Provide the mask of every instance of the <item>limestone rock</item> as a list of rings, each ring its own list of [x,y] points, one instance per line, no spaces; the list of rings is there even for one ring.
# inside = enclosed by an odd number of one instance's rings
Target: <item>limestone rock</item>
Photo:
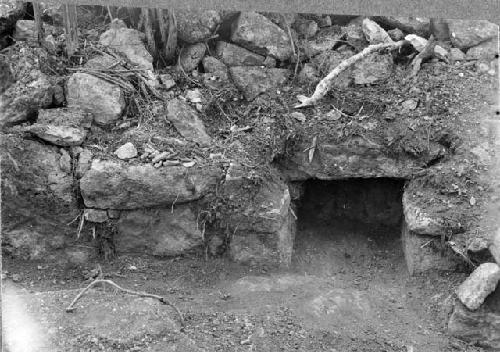
[[[451,61],[461,61],[465,60],[465,55],[463,51],[457,48],[451,48],[450,51],[450,57]]]
[[[151,55],[147,50],[144,44],[143,39],[144,35],[140,32],[134,29],[125,28],[116,26],[113,26],[101,35],[99,41],[101,45],[108,46],[125,56],[130,63],[140,69],[153,70],[153,64],[152,66],[153,59]]]
[[[489,294],[495,290],[500,279],[500,267],[495,263],[484,263],[477,267],[474,271],[457,289],[457,295],[461,302],[470,310],[477,310],[481,305]]]
[[[107,221],[108,220],[108,216],[106,211],[105,210],[93,209],[85,209],[84,214],[85,220],[90,222],[99,223],[103,223]]]
[[[136,157],[138,154],[138,152],[134,145],[130,142],[128,142],[118,148],[114,153],[119,159],[126,160]]]
[[[201,61],[206,51],[206,45],[203,43],[199,43],[191,45],[186,47],[182,50],[179,58],[179,62],[182,68],[187,72],[193,71],[198,65]]]
[[[90,208],[107,209],[135,209],[139,208],[170,205],[174,202],[180,204],[198,199],[205,195],[217,181],[220,171],[215,168],[187,168],[180,166],[165,167],[157,169],[150,164],[128,165],[115,161],[105,161],[96,159],[92,162],[91,167],[80,180],[80,190],[86,206]]]
[[[175,14],[178,28],[178,38],[183,41],[192,44],[204,41],[212,36],[217,28],[222,22],[220,11],[187,10],[176,10]]]
[[[397,41],[402,40],[405,36],[403,32],[400,29],[396,28],[395,29],[389,30],[387,32],[391,38],[392,40]]]
[[[187,206],[175,206],[173,212],[170,207],[157,209],[145,210],[138,210],[123,212],[117,226],[118,233],[115,239],[116,248],[119,253],[135,252],[138,253],[146,253],[159,256],[171,256],[183,254],[183,253],[199,246],[203,243],[202,234],[197,222],[196,214]]]
[[[24,122],[33,117],[39,109],[48,108],[53,104],[55,88],[47,76],[39,71],[33,71],[31,75],[34,79],[27,82],[17,82],[9,86],[0,97],[0,128],[11,126]]]
[[[1,135],[0,140],[0,146],[2,174],[2,236],[4,250],[18,257],[29,259],[44,259],[46,254],[64,245],[66,238],[74,236],[74,228],[67,225],[76,217],[79,211],[73,189],[73,177],[60,160],[68,155],[61,154],[58,148],[33,141],[20,138],[14,135]]]
[[[354,84],[373,84],[386,79],[390,77],[392,73],[393,67],[393,57],[389,54],[382,54],[374,53],[359,61],[355,64],[353,70],[352,74],[354,79]]]
[[[232,79],[235,85],[243,94],[248,101],[252,101],[259,95],[272,89],[277,89],[287,81],[289,75],[289,71],[285,69],[271,68],[264,68],[252,66],[236,66],[229,68],[229,71]]]
[[[107,125],[112,123],[120,117],[125,107],[125,100],[124,95],[120,87],[101,79],[86,73],[75,73],[67,80],[66,91],[67,106],[72,107],[79,108],[92,114],[96,123],[103,125]]]
[[[270,62],[265,62],[266,57],[252,52],[246,49],[230,43],[219,41],[216,46],[216,54],[226,66],[261,66],[265,65],[265,63],[272,67],[276,64],[275,59]]]
[[[63,146],[74,146],[82,144],[87,135],[87,130],[90,126],[92,117],[80,109],[60,108],[56,109],[40,110],[38,117],[37,122],[29,127],[28,130],[40,138],[52,144]]]
[[[197,112],[186,103],[181,100],[176,98],[169,101],[167,105],[167,118],[172,122],[179,133],[188,140],[202,144],[210,144],[211,139],[206,132],[203,122],[198,116]]]
[[[343,35],[341,28],[336,26],[323,28],[319,31],[314,38],[307,40],[303,40],[299,42],[299,46],[304,55],[310,58],[322,53],[328,52],[340,42]]]
[[[492,39],[488,40],[477,45],[469,49],[466,54],[466,60],[485,60],[489,61],[494,59],[496,54],[497,56],[499,52],[498,49],[498,44],[499,42],[497,37]]]
[[[76,169],[75,173],[77,178],[81,178],[85,173],[87,171],[90,169],[92,158],[92,152],[88,149],[83,149],[78,155],[78,160]]]
[[[405,36],[405,40],[409,41],[414,48],[419,52],[420,52],[424,49],[428,42],[427,39],[424,38],[413,34],[408,34],[410,35]]]
[[[415,234],[409,230],[408,225],[405,220],[403,223],[402,238],[403,249],[408,272],[412,275],[425,272],[430,270],[451,271],[456,270],[461,263],[452,250],[446,247],[442,248],[438,239],[434,237]]]
[[[487,40],[497,37],[499,28],[498,25],[485,20],[448,20],[448,24],[450,32],[451,41],[454,46],[461,49],[466,49],[477,45]]]
[[[405,192],[403,196],[403,211],[410,231],[416,234],[434,236],[441,236],[444,232],[444,227],[439,218],[434,217],[419,206],[416,199],[408,192]]]
[[[282,29],[264,16],[253,12],[241,12],[233,26],[231,36],[231,41],[250,50],[265,56],[269,55],[279,60],[287,60],[292,56],[293,52],[290,39],[287,33]]]
[[[285,13],[263,12],[265,13],[260,13],[263,15],[282,29],[286,31],[288,27],[292,27],[292,26],[298,18],[300,16],[296,13]]]
[[[488,297],[483,305],[477,311],[471,311],[457,300],[455,304],[453,312],[448,322],[448,333],[453,336],[479,346],[491,349],[495,351],[500,350],[500,289],[498,289]]]
[[[216,58],[212,56],[205,56],[202,61],[202,62],[205,72],[211,73],[215,73],[226,72],[227,75],[227,67],[223,62]]]
[[[109,67],[113,67],[113,69],[121,70],[126,68],[120,64],[121,60],[114,57],[114,56],[105,53],[100,55],[99,55],[92,58],[87,61],[84,66],[85,68],[98,69],[108,69]]]
[[[388,42],[391,42],[392,40],[387,32],[375,22],[367,18],[362,21],[362,29],[368,42],[371,44],[376,44]]]
[[[373,20],[388,27],[396,28],[410,34],[415,34],[423,37],[427,37],[430,33],[430,23],[429,19],[425,18],[403,17],[383,16],[378,17],[374,17]]]

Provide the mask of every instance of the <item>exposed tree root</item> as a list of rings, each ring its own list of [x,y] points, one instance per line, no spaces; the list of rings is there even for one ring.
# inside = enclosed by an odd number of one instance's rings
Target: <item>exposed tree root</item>
[[[404,40],[400,40],[402,41],[376,44],[367,47],[359,53],[352,56],[342,62],[317,84],[315,91],[311,97],[307,97],[302,95],[296,96],[300,103],[294,107],[296,108],[300,108],[314,105],[327,94],[330,89],[335,78],[341,73],[354,64],[372,53],[386,49],[392,50],[397,49],[404,45],[408,41]]]
[[[138,292],[123,288],[118,285],[110,280],[102,279],[98,278],[90,283],[88,286],[81,290],[78,294],[68,306],[66,309],[66,312],[72,312],[77,308],[73,306],[76,304],[76,303],[89,289],[98,284],[101,283],[110,285],[114,287],[118,290],[124,292],[128,294],[135,295],[141,297],[146,297],[153,298],[159,300],[163,304],[171,306],[176,312],[178,314],[181,326],[184,326],[184,319],[182,314],[178,308],[164,297],[144,292]]]

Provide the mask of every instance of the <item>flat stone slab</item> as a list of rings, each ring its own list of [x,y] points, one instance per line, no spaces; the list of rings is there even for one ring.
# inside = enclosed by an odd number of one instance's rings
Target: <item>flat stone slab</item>
[[[166,205],[179,204],[199,199],[204,196],[215,183],[220,176],[220,170],[215,167],[197,168],[188,168],[181,166],[176,166],[156,168],[149,164],[130,165],[117,161],[94,160],[89,171],[87,171],[80,181],[80,189],[86,206],[90,208],[109,209],[133,209]]]
[[[500,279],[500,267],[495,263],[484,263],[477,267],[474,271],[457,289],[457,295],[461,302],[470,310],[477,310],[481,305],[489,294],[495,290]]]

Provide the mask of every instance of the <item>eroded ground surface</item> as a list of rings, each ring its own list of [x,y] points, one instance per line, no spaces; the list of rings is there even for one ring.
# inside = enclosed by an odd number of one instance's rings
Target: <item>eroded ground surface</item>
[[[19,309],[25,313],[16,313],[30,321],[13,330],[24,329],[31,326],[38,334],[29,334],[40,347],[37,351],[92,351],[96,350],[121,351],[412,351],[480,351],[478,347],[469,346],[445,335],[445,321],[453,302],[452,289],[465,278],[465,273],[433,273],[412,277],[407,274],[398,230],[394,228],[368,228],[340,220],[334,227],[323,224],[300,223],[292,267],[289,271],[255,270],[220,259],[206,259],[202,256],[163,261],[146,258],[121,257],[101,266],[104,274],[123,287],[162,295],[169,299],[184,313],[186,324],[182,330],[174,310],[154,300],[125,296],[109,287],[86,294],[78,303],[75,313],[66,313],[64,309],[78,293],[77,287],[85,287],[83,267],[68,267],[65,271],[43,264],[37,268],[37,263],[26,264],[7,260],[4,267],[18,282],[6,281],[5,318],[12,317],[12,310]],[[13,328],[12,322],[5,321],[6,332]]]

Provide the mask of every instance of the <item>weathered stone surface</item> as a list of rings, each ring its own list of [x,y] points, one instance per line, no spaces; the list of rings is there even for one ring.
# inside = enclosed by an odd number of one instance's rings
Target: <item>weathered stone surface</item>
[[[92,152],[88,149],[83,149],[78,155],[78,160],[75,173],[77,178],[81,178],[85,173],[87,171],[90,169],[92,157]]]
[[[126,165],[120,162],[114,161],[93,160],[90,170],[86,172],[80,181],[80,188],[86,206],[91,208],[108,209],[134,209],[146,207],[163,206],[174,203],[179,204],[202,198],[217,181],[220,171],[215,168],[198,169],[194,168],[186,168],[181,166],[165,167],[157,169],[150,164],[132,165]]]
[[[220,25],[223,20],[219,11],[187,10],[177,10],[175,14],[177,23],[178,37],[181,40],[188,43],[193,44],[204,41],[212,36],[218,25]]]
[[[114,153],[119,159],[126,160],[136,157],[138,154],[138,152],[134,145],[130,142],[128,142],[118,148]]]
[[[197,215],[187,206],[175,206],[173,212],[170,207],[166,208],[145,210],[136,210],[122,213],[117,225],[118,235],[114,238],[117,252],[122,253],[132,252],[139,253],[146,253],[159,256],[173,256],[178,255],[197,247],[203,243],[202,234],[197,222]]]
[[[72,107],[79,108],[90,113],[94,116],[94,121],[99,124],[106,125],[114,122],[120,117],[125,107],[125,101],[123,92],[119,87],[106,81],[86,73],[75,73],[67,80],[66,91],[67,106]]]
[[[140,69],[153,70],[153,58],[146,48],[143,41],[144,34],[134,29],[125,28],[117,26],[113,26],[101,35],[99,41],[102,45],[111,47],[112,48],[125,56],[130,63]]]
[[[188,140],[202,144],[210,144],[211,139],[206,132],[203,122],[198,116],[197,112],[186,103],[181,100],[176,98],[169,101],[167,105],[167,118],[172,122],[179,133]]]
[[[212,56],[205,56],[202,61],[202,62],[205,72],[211,73],[215,73],[226,72],[226,76],[227,74],[227,67],[223,62],[216,58]]]
[[[365,35],[365,37],[370,44],[376,44],[393,41],[392,40],[387,32],[375,22],[367,18],[362,21],[362,29]]]
[[[283,174],[290,180],[294,181],[305,180],[312,178],[316,178],[326,180],[343,179],[351,177],[364,177],[362,178],[379,177],[410,178],[412,174],[420,169],[419,165],[411,159],[394,159],[384,154],[383,147],[375,144],[369,143],[361,137],[352,137],[350,143],[332,144],[325,143],[319,145],[312,162],[309,162],[307,149],[311,144],[303,143],[297,149],[299,151],[289,158],[278,161],[278,166]]]
[[[421,52],[426,46],[428,42],[427,39],[424,38],[413,34],[408,34],[410,35],[405,36],[405,40],[409,41],[414,48],[419,52]]]
[[[466,307],[471,310],[477,310],[481,305],[489,294],[495,290],[500,280],[500,267],[495,263],[483,263],[475,269],[471,275],[456,289],[457,296]]]
[[[125,67],[119,64],[121,60],[118,58],[116,58],[113,56],[105,53],[94,57],[90,59],[85,63],[84,67],[94,69],[108,69],[109,67],[113,67],[113,69],[122,70],[120,69],[125,69]]]
[[[203,43],[199,43],[191,45],[184,48],[181,53],[179,58],[179,62],[181,66],[185,71],[189,72],[193,70],[198,66],[206,52],[206,45]]]
[[[61,159],[65,156],[59,152],[58,148],[38,143],[34,141],[24,140],[14,135],[2,135],[0,139],[0,145],[2,176],[2,237],[4,250],[14,256],[29,259],[44,259],[47,253],[63,246],[68,236],[74,236],[74,229],[68,225],[76,216],[79,212],[73,190],[73,176],[61,167]]]
[[[85,209],[84,216],[86,221],[97,223],[103,223],[107,221],[108,219],[107,211],[106,210],[92,209]]]
[[[488,40],[477,45],[469,49],[466,54],[466,59],[469,60],[489,60],[487,61],[493,60],[498,53],[499,53],[498,48],[498,44],[499,42],[497,37],[492,39]]]
[[[343,35],[341,28],[336,26],[321,29],[314,38],[307,40],[303,40],[299,42],[299,46],[304,55],[311,58],[321,53],[329,51],[336,45],[340,42]]]
[[[246,49],[230,43],[219,41],[216,46],[216,54],[226,66],[261,66],[265,64],[265,63],[266,57],[252,52]],[[272,62],[266,62],[271,66],[275,66],[276,63],[274,59],[274,65],[272,65]]]
[[[34,78],[26,82],[17,82],[9,86],[5,92],[0,97],[0,128],[6,127],[21,123],[35,116],[38,109],[48,108],[53,104],[55,88],[47,76],[39,71],[33,71],[30,77]]]
[[[24,40],[33,39],[35,38],[34,34],[35,26],[35,21],[31,20],[18,20],[16,23],[15,27],[14,38],[16,41],[20,41]]]
[[[0,57],[0,95],[4,93],[15,81],[14,77],[10,69],[9,65],[4,59]]]
[[[229,71],[232,79],[235,85],[243,94],[248,101],[252,101],[259,95],[273,89],[277,89],[286,82],[290,73],[287,69],[269,68],[264,68],[252,66],[237,66],[229,68]]]
[[[74,146],[82,144],[87,135],[87,130],[90,126],[92,118],[90,115],[79,109],[61,108],[56,109],[39,110],[38,118],[36,123],[28,127],[29,131],[49,143],[61,146]]]
[[[455,304],[454,310],[448,322],[448,333],[458,338],[479,346],[490,348],[495,351],[500,350],[500,290],[498,287],[495,292],[488,297],[483,305],[476,311],[471,311],[457,300]]]
[[[317,71],[321,72],[323,77],[334,69],[343,61],[350,57],[355,53],[349,48],[342,48],[335,51],[326,51],[316,56],[311,60],[311,64],[313,64]],[[353,81],[352,74],[353,70],[352,66],[338,75],[332,83],[334,87],[344,88],[349,86]]]
[[[495,260],[499,265],[500,263],[500,228],[498,228],[494,234],[493,234],[490,242],[489,249]]]
[[[465,55],[463,51],[457,48],[451,48],[450,51],[450,59],[453,61],[461,61],[465,59]]]
[[[391,38],[392,40],[397,41],[402,40],[405,36],[403,32],[400,29],[396,28],[395,29],[389,30],[387,32]]]
[[[297,32],[302,37],[307,39],[312,37],[315,36],[319,29],[317,22],[303,18],[299,18],[294,22],[293,27]]]
[[[383,16],[372,18],[377,22],[386,26],[390,27],[397,28],[407,33],[416,34],[423,37],[427,37],[430,32],[430,23],[429,19],[425,18],[403,17]]]
[[[265,56],[270,56],[280,60],[287,60],[292,56],[293,52],[290,39],[287,33],[282,29],[264,16],[253,12],[242,12],[233,25],[231,37],[231,41],[248,49]]]
[[[284,30],[287,30],[288,27],[292,27],[292,26],[298,18],[300,16],[296,13],[277,13],[263,12],[265,13],[260,13],[263,15],[271,21],[277,25]]]
[[[243,169],[236,164],[231,164],[221,189],[222,194],[226,195],[230,201],[235,201],[239,204],[244,204],[242,209],[229,215],[228,224],[236,230],[230,241],[230,254],[233,259],[239,262],[254,264],[271,264],[285,266],[290,264],[295,232],[295,221],[290,211],[290,195],[287,186],[276,177],[263,183],[255,194],[248,194],[246,185],[251,183]]]
[[[498,36],[499,26],[486,20],[448,20],[448,24],[450,32],[451,41],[454,46],[461,49],[466,49],[477,45],[485,41]]]
[[[403,196],[403,211],[409,229],[413,234],[432,236],[440,236],[446,233],[445,227],[440,218],[431,213],[427,212],[426,209],[422,209],[418,204],[418,199],[414,195],[409,192],[405,192]]]
[[[436,237],[418,235],[409,231],[406,221],[403,221],[402,238],[403,249],[408,270],[411,275],[431,270],[436,270],[453,271],[461,264],[459,260],[449,247],[441,248],[440,241]]]

